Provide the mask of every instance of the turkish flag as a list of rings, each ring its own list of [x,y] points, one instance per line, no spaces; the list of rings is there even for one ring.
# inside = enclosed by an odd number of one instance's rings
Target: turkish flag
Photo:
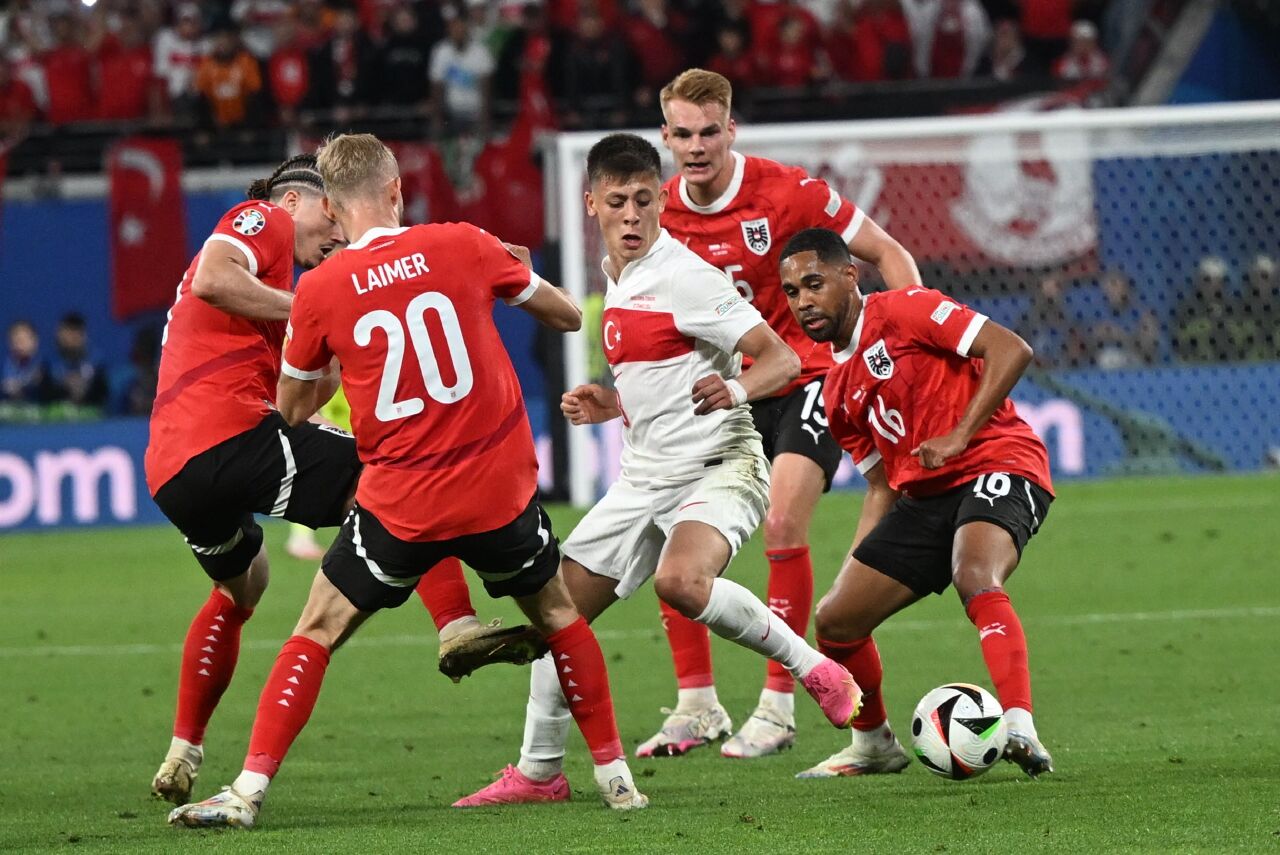
[[[117,319],[125,319],[137,313],[168,307],[188,263],[184,199],[180,183],[182,164],[181,148],[176,140],[133,137],[115,144],[107,154],[110,194],[109,217],[112,281],[112,312]]]

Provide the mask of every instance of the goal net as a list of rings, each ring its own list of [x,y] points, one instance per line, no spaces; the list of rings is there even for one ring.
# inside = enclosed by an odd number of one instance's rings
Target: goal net
[[[1251,104],[1111,110],[1008,110],[971,117],[739,127],[736,150],[804,167],[868,213],[915,256],[926,285],[947,292],[1021,334],[1036,349],[1035,363],[1013,393],[1018,410],[1046,442],[1057,478],[1252,470],[1280,466],[1280,157],[1280,104]],[[586,152],[603,133],[560,134],[548,178],[560,243],[562,284],[587,308],[586,334],[567,338],[564,369],[567,386],[608,378],[599,339],[603,249],[596,224],[583,211]],[[570,494],[575,504],[590,504],[617,475],[620,425],[568,428]],[[846,457],[837,484],[857,484],[858,477]],[[863,289],[883,287],[873,268],[865,268]],[[660,146],[656,130],[641,133]]]

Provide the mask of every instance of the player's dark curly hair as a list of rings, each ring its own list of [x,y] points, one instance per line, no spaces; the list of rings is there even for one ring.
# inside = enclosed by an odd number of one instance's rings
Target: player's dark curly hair
[[[796,233],[783,247],[779,259],[780,263],[791,255],[811,251],[816,252],[819,260],[826,264],[841,266],[853,263],[852,256],[843,238],[837,233],[829,229],[821,228],[809,228]]]
[[[246,195],[249,200],[270,200],[278,197],[288,190],[310,191],[316,193],[323,193],[323,183],[316,164],[315,154],[301,154],[288,159],[277,168],[269,178],[254,180],[247,189]]]
[[[616,133],[605,137],[592,146],[588,154],[587,163],[588,180],[592,184],[603,178],[623,180],[635,177],[656,177],[661,181],[661,160],[657,148],[636,134]]]

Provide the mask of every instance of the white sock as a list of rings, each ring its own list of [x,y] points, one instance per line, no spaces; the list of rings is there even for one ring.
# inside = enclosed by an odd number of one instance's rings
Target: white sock
[[[761,693],[758,706],[770,708],[789,717],[794,717],[794,692],[781,692],[765,688]]]
[[[265,794],[271,782],[271,778],[264,774],[243,770],[232,783],[231,788],[241,795],[250,798],[257,794]]]
[[[572,717],[560,686],[554,663],[549,652],[531,665],[530,694],[527,705],[524,736],[518,770],[530,779],[542,781],[550,779],[562,771],[565,748]]]
[[[1012,707],[1005,711],[1004,717],[1009,730],[1015,730],[1027,736],[1038,739],[1038,735],[1033,720],[1031,712],[1022,708]]]
[[[623,778],[622,783],[627,787],[634,790],[635,784],[625,758],[618,758],[607,763],[595,765],[594,770],[595,781],[599,789],[603,792],[612,792],[615,788],[611,787],[611,782],[616,778]]]
[[[697,620],[707,625],[718,635],[746,647],[780,663],[798,679],[802,679],[825,658],[809,645],[747,589],[725,578],[715,578],[712,583],[708,604]]]
[[[185,760],[198,769],[203,761],[203,747],[177,737],[173,737],[165,759],[181,759]]]
[[[715,686],[708,686],[686,689],[678,689],[677,712],[695,712],[707,709],[719,704]]]
[[[440,629],[438,634],[440,643],[443,644],[451,640],[464,631],[480,625],[478,618],[474,615],[466,615],[450,622]]]
[[[861,748],[871,750],[879,750],[885,748],[892,743],[894,735],[887,721],[874,729],[866,731],[861,731],[855,728],[851,732],[851,744],[856,748]]]

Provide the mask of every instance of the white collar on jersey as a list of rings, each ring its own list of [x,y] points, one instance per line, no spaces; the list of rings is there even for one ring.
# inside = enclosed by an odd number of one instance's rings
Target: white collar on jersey
[[[682,202],[693,212],[701,214],[715,214],[721,212],[734,201],[742,185],[744,179],[746,158],[734,150],[729,152],[734,160],[734,171],[730,183],[723,194],[717,199],[708,205],[704,206],[694,203],[689,195],[685,177],[681,177],[679,183],[679,191]]]
[[[374,227],[369,229],[357,240],[348,245],[347,249],[357,250],[365,248],[369,243],[378,238],[383,237],[396,236],[408,230],[407,226],[400,227]]]
[[[651,258],[656,254],[664,250],[670,245],[679,243],[667,232],[666,228],[661,228],[658,236],[645,255],[629,262],[620,272],[618,280],[614,280],[607,269],[608,255],[606,254],[601,262],[601,268],[605,275],[608,282],[616,284],[629,269]]]
[[[846,362],[857,353],[866,314],[866,296],[863,294],[863,303],[848,346],[842,350],[837,351],[832,345],[833,357],[835,362],[840,363]]]

